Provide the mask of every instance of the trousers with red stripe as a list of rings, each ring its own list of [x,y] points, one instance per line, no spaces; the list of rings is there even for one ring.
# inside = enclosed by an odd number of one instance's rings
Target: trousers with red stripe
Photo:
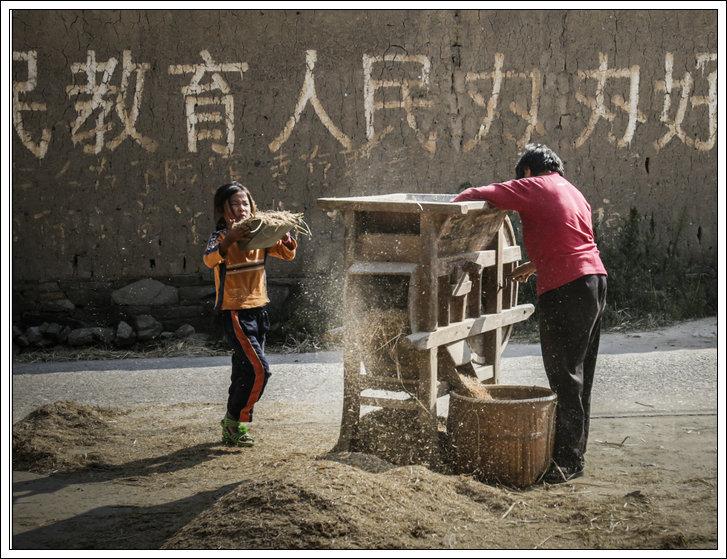
[[[270,375],[269,365],[264,353],[265,336],[270,326],[268,314],[264,306],[252,309],[228,310],[223,311],[223,325],[226,338],[233,351],[231,379],[227,407],[228,413],[239,422],[251,422],[253,418],[253,408],[262,395]]]

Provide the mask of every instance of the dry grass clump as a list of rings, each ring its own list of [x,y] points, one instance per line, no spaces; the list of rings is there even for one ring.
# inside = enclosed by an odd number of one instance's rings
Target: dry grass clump
[[[228,347],[218,347],[212,344],[203,336],[191,336],[185,339],[157,340],[144,343],[138,343],[126,348],[117,348],[102,346],[75,347],[71,346],[56,346],[49,348],[23,352],[13,356],[14,361],[20,363],[65,362],[95,360],[114,360],[150,358],[185,357],[200,357],[229,355],[230,351]]]
[[[283,210],[259,210],[245,219],[235,224],[234,228],[243,227],[247,227],[254,230],[261,224],[265,226],[276,227],[286,227],[294,230],[298,233],[308,236],[312,236],[310,229],[304,220],[304,214]]]
[[[162,549],[431,549],[456,546],[455,531],[466,524],[460,517],[467,517],[480,528],[497,520],[503,505],[501,494],[497,490],[476,489],[485,502],[476,502],[462,494],[471,490],[472,483],[464,477],[443,481],[442,477],[419,465],[390,468],[376,473],[360,470],[339,461],[337,455],[320,459],[288,461],[284,464],[285,477],[276,469],[262,470],[258,476],[227,494],[164,543]],[[452,502],[464,503],[465,507],[450,508]],[[514,501],[513,497],[504,496],[504,504]]]
[[[357,347],[363,352],[383,353],[395,361],[397,356],[397,348],[402,338],[409,334],[408,315],[407,311],[396,309],[372,309],[360,313],[352,314],[351,318],[357,320],[351,324],[351,329],[347,331],[346,343],[351,347]]]
[[[123,411],[82,405],[71,401],[58,401],[39,408],[14,425],[12,430],[13,448],[13,469],[46,473],[52,473],[59,470],[70,471],[93,467],[106,467],[105,458],[94,449],[99,442],[117,434],[112,424]]]
[[[344,335],[346,347],[354,349],[360,357],[368,373],[375,375],[410,379],[419,377],[416,368],[417,358],[416,351],[403,344],[404,339],[410,332],[408,311],[399,309],[379,309],[375,308],[350,314],[350,318]]]

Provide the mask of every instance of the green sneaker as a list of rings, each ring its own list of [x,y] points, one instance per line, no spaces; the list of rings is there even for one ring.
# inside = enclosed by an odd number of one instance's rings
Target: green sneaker
[[[249,435],[247,426],[234,420],[230,419],[226,416],[221,422],[222,430],[222,442],[231,446],[246,447],[250,447],[254,445],[254,439]],[[228,427],[232,427],[236,429],[236,432],[231,433]]]

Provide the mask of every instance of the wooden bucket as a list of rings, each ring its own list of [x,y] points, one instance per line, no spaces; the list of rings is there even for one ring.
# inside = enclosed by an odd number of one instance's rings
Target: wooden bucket
[[[450,440],[449,459],[453,472],[471,474],[481,481],[494,482],[517,487],[526,487],[536,482],[548,468],[551,462],[555,431],[556,396],[548,387],[493,385],[487,387],[491,399],[469,398],[450,391],[449,410],[447,428]]]

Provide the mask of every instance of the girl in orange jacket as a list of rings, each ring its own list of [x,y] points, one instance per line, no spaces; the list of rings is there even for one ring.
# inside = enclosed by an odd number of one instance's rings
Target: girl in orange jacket
[[[214,271],[216,294],[215,309],[221,311],[225,336],[233,351],[231,380],[228,392],[227,413],[221,422],[223,442],[235,446],[252,446],[254,441],[244,424],[253,420],[253,407],[262,395],[270,375],[269,365],[264,353],[265,335],[270,325],[266,305],[269,301],[266,289],[265,264],[267,255],[291,261],[296,255],[297,242],[289,233],[274,245],[266,249],[240,250],[237,242],[247,240],[250,229],[244,226],[232,227],[237,223],[256,213],[256,205],[248,189],[237,181],[219,187],[214,198],[214,209],[218,219],[216,230],[212,233],[203,256],[204,263]]]

